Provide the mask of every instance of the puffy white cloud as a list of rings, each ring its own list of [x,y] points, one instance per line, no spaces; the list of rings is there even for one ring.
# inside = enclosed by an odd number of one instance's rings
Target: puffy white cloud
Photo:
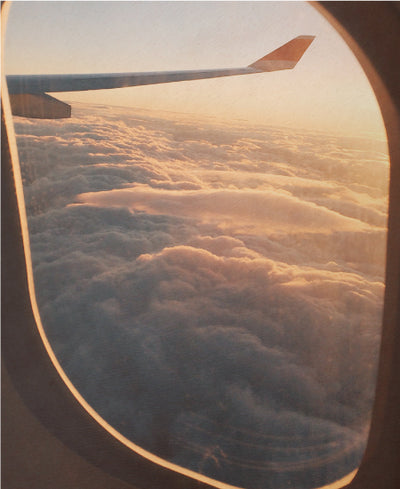
[[[387,158],[379,143],[264,127],[238,126],[141,111],[81,106],[76,117],[66,121],[36,121],[20,119],[16,122],[29,219],[37,295],[45,329],[61,364],[82,394],[106,420],[135,442],[169,460],[226,482],[256,488],[318,485],[332,481],[356,467],[364,447],[373,396],[382,302],[385,241]]]

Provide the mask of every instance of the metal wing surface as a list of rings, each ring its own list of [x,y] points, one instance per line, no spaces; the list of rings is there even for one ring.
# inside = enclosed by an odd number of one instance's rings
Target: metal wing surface
[[[251,74],[281,70],[293,69],[313,40],[315,36],[299,36],[246,67],[239,68],[177,71],[102,74],[70,74],[48,75],[7,75],[7,83],[10,99],[13,114],[26,117],[47,118],[56,118],[71,117],[71,106],[46,94],[54,92],[66,92],[111,89],[144,85],[156,84]]]

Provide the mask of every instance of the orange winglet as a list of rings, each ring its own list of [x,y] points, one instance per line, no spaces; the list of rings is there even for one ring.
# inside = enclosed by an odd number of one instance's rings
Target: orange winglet
[[[301,58],[316,36],[303,35],[295,38],[250,65],[250,67],[257,69],[264,70],[265,66],[269,64],[268,62],[272,61],[289,62],[286,68],[293,68],[295,65]]]

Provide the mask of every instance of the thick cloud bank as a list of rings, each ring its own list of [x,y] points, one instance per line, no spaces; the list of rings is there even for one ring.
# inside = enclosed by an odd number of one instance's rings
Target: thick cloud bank
[[[365,444],[373,396],[382,309],[388,163],[385,145],[369,140],[344,138],[275,128],[192,119],[179,115],[81,105],[72,119],[63,121],[16,120],[16,124],[29,219],[37,295],[44,326],[62,366],[85,398],[107,421],[135,443],[175,463],[229,483],[254,489],[307,488],[323,485],[347,474],[359,464]]]

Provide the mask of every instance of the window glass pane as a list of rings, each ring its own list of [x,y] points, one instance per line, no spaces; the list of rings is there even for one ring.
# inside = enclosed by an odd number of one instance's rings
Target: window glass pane
[[[387,144],[379,110],[369,84],[351,52],[324,19],[308,4],[263,2],[161,2],[19,2],[11,9],[6,50],[7,73],[52,73],[152,71],[245,66],[301,33],[318,36],[294,71],[96,92],[55,95],[73,105],[71,119],[41,120],[15,117],[15,123],[29,225],[37,301],[45,330],[63,369],[81,394],[108,423],[133,442],[169,461],[222,482],[253,489],[312,488],[333,482],[357,468],[365,447],[374,393],[383,299],[388,177]]]

